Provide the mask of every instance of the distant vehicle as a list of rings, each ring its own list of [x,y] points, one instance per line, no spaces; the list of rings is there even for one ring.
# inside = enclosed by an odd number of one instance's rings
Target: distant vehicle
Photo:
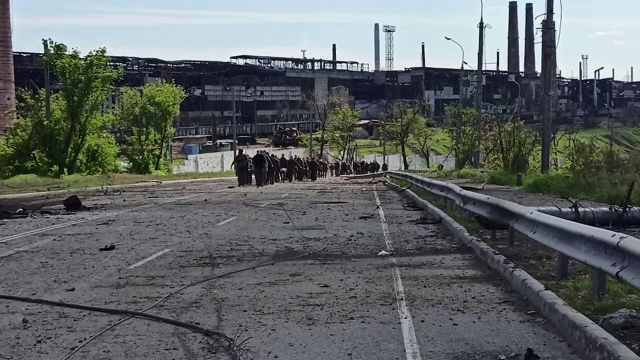
[[[274,132],[273,140],[272,143],[274,147],[299,147],[299,131],[295,128],[289,128],[285,129],[281,128]]]
[[[251,136],[237,136],[237,145],[240,146],[256,145],[257,143],[257,141],[255,137]]]

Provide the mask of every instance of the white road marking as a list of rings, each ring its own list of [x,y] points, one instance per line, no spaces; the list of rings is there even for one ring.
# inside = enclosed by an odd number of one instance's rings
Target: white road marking
[[[390,261],[393,265],[392,272],[394,283],[395,292],[401,324],[407,360],[421,360],[421,357],[412,319],[408,305],[407,305],[403,286],[399,270],[396,265],[397,261],[394,256],[390,256]],[[379,213],[384,238],[388,253],[392,252],[393,248],[388,227],[378,194],[376,190],[376,186],[374,186],[374,194]]]
[[[283,194],[282,197],[286,197],[290,194],[286,193],[288,194]]]
[[[15,254],[20,252],[27,251],[34,248],[48,243],[54,240],[51,238],[49,239],[43,240],[29,245],[14,249],[1,254],[0,255],[0,259],[11,256]]]
[[[236,219],[238,217],[233,217],[216,224],[216,226],[221,226],[226,224]]]
[[[265,202],[265,203],[259,206],[261,208],[266,206],[270,204],[270,202]]]
[[[111,217],[143,209],[189,199],[200,196],[205,195],[203,192],[198,194],[172,199],[155,204],[148,204],[125,210],[108,214],[104,214],[90,217],[84,219],[58,224],[43,228],[31,230],[26,232],[5,237],[0,239],[0,244],[37,234],[74,225],[87,222],[104,218]]]
[[[133,269],[142,265],[166,253],[171,251],[171,249],[165,249],[141,261],[130,266],[128,269]]]

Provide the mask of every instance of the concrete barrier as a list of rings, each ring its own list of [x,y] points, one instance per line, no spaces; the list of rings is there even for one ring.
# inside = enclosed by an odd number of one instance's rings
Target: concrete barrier
[[[232,170],[231,164],[233,163],[233,151],[220,152],[204,154],[192,155],[187,156],[184,165],[174,167],[173,174],[190,173],[208,173],[223,172]],[[287,159],[291,156],[307,157],[308,149],[303,148],[287,149],[263,148],[250,148],[242,150],[248,155],[253,156],[259,151],[265,150],[278,156],[284,155]]]

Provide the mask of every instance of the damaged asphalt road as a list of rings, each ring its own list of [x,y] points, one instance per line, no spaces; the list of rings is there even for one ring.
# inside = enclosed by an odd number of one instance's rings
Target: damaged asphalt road
[[[265,188],[229,188],[230,182],[170,185],[112,194],[88,194],[80,198],[91,210],[63,216],[52,215],[6,220],[0,231],[0,293],[129,310],[141,310],[178,287],[200,279],[273,260],[279,263],[191,287],[148,312],[221,331],[249,347],[255,359],[500,359],[523,359],[528,347],[543,359],[578,359],[572,350],[528,304],[459,243],[438,223],[415,210],[400,196],[381,185],[332,179],[314,183],[280,184]],[[94,334],[117,321],[120,317],[0,300],[0,348],[7,359],[61,359]],[[227,359],[222,350],[202,337],[171,326],[132,318],[83,347],[73,358],[105,359]],[[98,251],[109,244],[117,244],[112,251]]]

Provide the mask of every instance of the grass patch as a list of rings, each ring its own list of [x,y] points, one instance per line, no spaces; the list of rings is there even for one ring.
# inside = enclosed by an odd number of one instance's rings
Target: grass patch
[[[524,180],[523,189],[527,191],[543,193],[556,195],[565,198],[570,198],[582,200],[587,200],[609,204],[620,205],[625,201],[629,184],[634,180],[623,176],[605,174],[601,175],[585,176],[571,176],[567,174],[557,172],[548,174],[527,174]],[[630,201],[635,204],[640,204],[640,191],[634,190]],[[635,184],[639,184],[637,180]]]
[[[607,280],[608,293],[605,297],[598,299],[593,296],[591,277],[590,275],[582,275],[574,279],[555,283],[547,284],[554,292],[578,311],[588,316],[597,317],[605,316],[623,308],[640,311],[640,293],[630,286],[610,277]]]
[[[129,184],[151,181],[160,181],[181,180],[211,178],[227,177],[234,176],[234,171],[217,173],[196,173],[161,175],[143,175],[121,174],[94,176],[74,175],[66,176],[62,178],[52,178],[40,177],[32,174],[20,175],[4,180],[0,180],[0,195],[36,192],[41,192],[72,189],[80,189],[92,187],[98,187]]]

